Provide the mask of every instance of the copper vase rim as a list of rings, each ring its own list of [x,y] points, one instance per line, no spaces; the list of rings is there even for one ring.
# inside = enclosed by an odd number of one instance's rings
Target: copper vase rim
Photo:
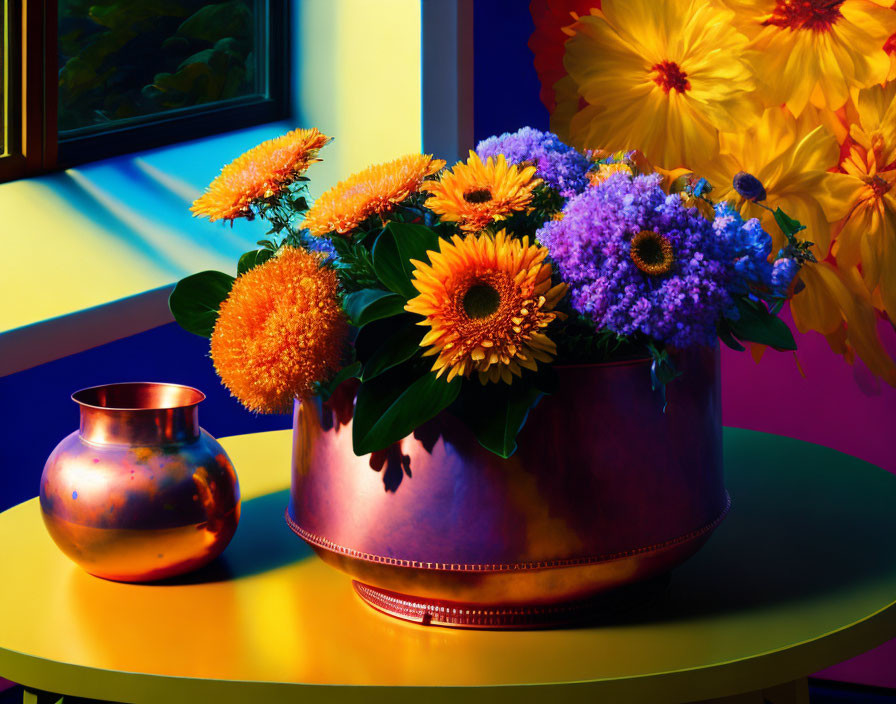
[[[187,385],[165,382],[119,382],[99,385],[83,388],[71,394],[71,399],[81,407],[103,411],[125,411],[130,412],[170,410],[175,409],[188,409],[196,406],[206,399],[206,395],[198,389]],[[104,402],[105,393],[109,393],[113,397]],[[134,401],[126,401],[131,397]]]

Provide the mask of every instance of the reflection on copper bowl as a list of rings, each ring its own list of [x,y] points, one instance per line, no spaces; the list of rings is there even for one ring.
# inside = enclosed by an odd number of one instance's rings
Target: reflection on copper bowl
[[[444,412],[386,451],[361,457],[353,455],[351,440],[352,387],[344,384],[328,402],[295,404],[292,494],[286,518],[290,526],[327,562],[355,578],[357,592],[367,603],[388,614],[417,622],[464,627],[532,627],[569,622],[580,618],[605,592],[665,573],[694,553],[726,514],[729,504],[722,477],[718,350],[706,349],[678,356],[682,376],[668,386],[665,413],[661,394],[651,389],[649,360],[559,368],[560,386],[556,394],[546,398],[533,410],[519,439],[519,450],[507,461],[484,450],[456,418]]]
[[[197,405],[206,397],[194,388],[173,384],[139,382],[103,385],[78,391],[71,396],[80,408],[80,428],[61,441],[46,462],[41,481],[40,504],[45,525],[54,541],[68,557],[92,574],[114,580],[140,582],[156,580],[182,574],[206,564],[222,552],[236,531],[240,510],[239,487],[232,463],[216,440],[199,426]]]

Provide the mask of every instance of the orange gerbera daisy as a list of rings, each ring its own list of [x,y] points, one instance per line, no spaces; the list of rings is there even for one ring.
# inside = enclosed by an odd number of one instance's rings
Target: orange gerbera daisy
[[[425,204],[444,221],[459,222],[461,229],[474,232],[481,230],[495,221],[504,219],[514,212],[526,210],[533,196],[531,191],[543,181],[534,177],[537,168],[533,165],[521,167],[508,163],[503,155],[498,155],[497,160],[490,156],[484,164],[475,151],[470,151],[468,160],[457,164],[437,181],[424,183],[423,188],[431,193]]]
[[[535,371],[537,362],[550,362],[556,353],[556,345],[541,331],[562,314],[551,312],[569,288],[563,283],[551,286],[552,266],[544,261],[548,253],[544,247],[529,244],[528,237],[512,240],[502,229],[494,237],[486,233],[462,238],[456,235],[449,241],[440,239],[440,252],[429,252],[430,265],[414,260],[413,284],[420,294],[408,302],[404,309],[425,316],[420,325],[431,327],[421,342],[421,347],[429,347],[423,356],[438,355],[433,367],[439,376],[447,370],[447,380],[477,372],[482,383],[504,381],[511,384],[514,375],[520,376],[522,367]]]
[[[763,85],[763,95],[773,105],[785,104],[798,117],[809,103],[836,111],[849,99],[850,91],[884,82],[890,69],[890,60],[883,48],[893,29],[893,11],[871,0],[723,0],[735,13],[734,25],[751,39],[746,56],[754,66],[757,78]]]
[[[333,233],[346,235],[372,215],[383,215],[418,191],[426,178],[438,172],[447,162],[424,154],[410,154],[385,163],[373,165],[340,182],[317,198],[305,217],[302,226],[315,236],[325,236]]]
[[[275,195],[305,172],[312,163],[320,160],[315,157],[319,150],[332,139],[313,128],[293,130],[284,135],[264,142],[249,150],[227,165],[191,207],[194,216],[203,216],[212,221],[223,219],[230,220],[251,215],[251,206],[258,200]]]
[[[278,256],[240,276],[222,306],[211,337],[211,357],[222,382],[245,407],[256,412],[282,413],[290,410],[294,397],[305,398],[313,393],[313,384],[326,379],[338,370],[348,331],[348,324],[339,302],[337,278],[334,271],[322,266],[322,257],[297,248],[283,248]]]

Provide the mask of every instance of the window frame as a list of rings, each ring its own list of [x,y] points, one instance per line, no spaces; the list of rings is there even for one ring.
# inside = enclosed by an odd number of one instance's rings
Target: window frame
[[[60,139],[57,126],[58,89],[55,80],[58,73],[57,31],[58,27],[58,0],[5,0],[12,12],[17,4],[21,9],[20,17],[10,17],[10,57],[19,56],[21,65],[10,64],[10,134],[19,137],[18,142],[10,139],[11,146],[20,146],[18,151],[0,159],[0,182],[76,166],[81,164],[285,119],[289,116],[290,3],[280,0],[266,0],[264,17],[268,52],[267,95],[261,98],[250,97],[167,113],[143,123],[124,125],[99,132]],[[14,76],[19,83],[14,92],[12,85]],[[16,96],[21,98],[19,109],[15,109]]]

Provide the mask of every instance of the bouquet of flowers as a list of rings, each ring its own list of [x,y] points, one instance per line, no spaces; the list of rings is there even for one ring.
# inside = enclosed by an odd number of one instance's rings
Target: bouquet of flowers
[[[652,358],[650,383],[662,402],[665,386],[677,376],[676,353],[689,347],[724,343],[742,351],[748,343],[795,350],[794,337],[776,314],[798,285],[800,265],[811,259],[810,243],[795,234],[805,228],[778,208],[772,213],[787,245],[773,253],[772,238],[756,219],[744,220],[728,202],[713,203],[710,183],[689,173],[654,169],[640,153],[579,152],[549,133],[525,128],[480,142],[467,160],[450,167],[431,155],[413,154],[364,169],[320,195],[310,207],[305,173],[330,138],[313,129],[300,129],[259,145],[228,165],[193,206],[194,213],[212,220],[261,217],[271,225],[269,236],[239,259],[236,278],[221,272],[204,271],[180,281],[170,297],[171,311],[185,329],[211,338],[211,358],[224,384],[245,407],[256,412],[287,412],[295,399],[326,398],[348,383],[355,394],[352,440],[357,455],[383,450],[444,410],[460,418],[485,448],[509,458],[530,409],[553,390],[557,365]],[[762,206],[763,185],[748,173],[738,173],[732,187],[742,197]]]

